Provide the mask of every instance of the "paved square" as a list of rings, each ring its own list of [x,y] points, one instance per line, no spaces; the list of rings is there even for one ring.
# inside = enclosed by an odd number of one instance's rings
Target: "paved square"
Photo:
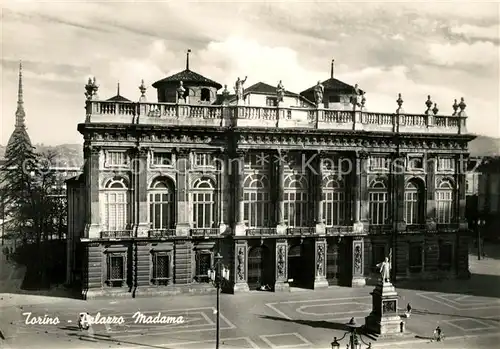
[[[454,319],[452,320],[445,320],[445,322],[460,329],[464,331],[471,331],[484,330],[496,328],[483,321],[478,320],[474,319]]]
[[[272,348],[290,348],[305,347],[309,347],[313,344],[298,333],[282,333],[284,334],[265,335],[261,335],[260,338],[265,342]]]
[[[481,297],[459,294],[446,294],[434,292],[426,292],[424,293],[418,293],[418,297],[419,296],[426,299],[446,306],[455,310],[475,310],[492,309],[492,308],[500,310],[500,300],[496,298],[488,297]]]
[[[366,296],[364,297],[334,298],[326,299],[308,300],[286,301],[275,303],[267,303],[266,306],[285,319],[289,319],[299,318],[308,320],[341,321],[351,317],[365,317],[371,312],[371,297]]]
[[[222,338],[220,341],[220,348],[229,348],[233,349],[244,348],[249,348],[260,349],[250,338],[246,337],[242,337],[240,338]],[[215,340],[209,340],[207,341],[197,341],[180,343],[166,344],[164,345],[171,345],[169,346],[175,345],[175,348],[203,349],[215,346]]]

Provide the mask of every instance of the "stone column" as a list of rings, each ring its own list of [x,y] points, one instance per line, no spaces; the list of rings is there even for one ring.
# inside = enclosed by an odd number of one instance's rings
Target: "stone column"
[[[355,287],[366,286],[366,280],[364,276],[364,237],[353,237],[352,246],[352,279],[351,286]]]
[[[437,227],[436,224],[436,202],[435,198],[436,184],[436,177],[437,157],[433,154],[427,154],[426,169],[427,174],[426,183],[427,188],[426,195],[426,229],[429,231],[435,231]]]
[[[235,220],[236,224],[235,229],[235,236],[246,236],[246,231],[247,227],[244,221],[244,184],[245,172],[244,167],[246,151],[242,150],[238,150],[236,153],[236,159],[232,159],[233,176],[235,185],[234,188],[234,199]]]
[[[325,238],[318,238],[315,242],[315,270],[314,289],[327,288],[329,285],[326,279],[326,271],[327,265],[326,260],[327,244]]]
[[[367,174],[368,154],[365,152],[357,152],[355,159],[355,163],[356,165],[354,174],[356,179],[353,193],[354,201],[354,224],[353,229],[356,234],[362,234],[368,228],[369,216],[367,181]]]
[[[228,226],[227,227],[228,219],[227,214],[229,189],[228,186],[229,182],[227,176],[227,156],[225,152],[221,151],[218,155],[217,162],[217,181],[218,189],[217,200],[218,214],[220,235],[226,233]]]
[[[276,268],[275,272],[276,278],[274,289],[276,291],[285,291],[289,290],[289,284],[287,283],[288,275],[288,257],[287,253],[288,249],[287,239],[277,239],[276,242],[275,264]]]
[[[277,199],[276,201],[277,203],[275,215],[277,222],[277,226],[276,230],[278,235],[285,235],[286,233],[287,226],[285,223],[284,197],[284,168],[285,164],[283,160],[285,155],[285,152],[279,149],[277,157],[278,156],[274,164],[275,166],[275,171]]]
[[[189,192],[188,175],[190,167],[189,149],[177,148],[176,151],[176,175],[177,193],[176,197],[177,201],[177,213],[176,236],[188,236],[190,232],[190,224],[189,213],[190,215],[189,198],[188,194]]]
[[[316,157],[315,165],[316,175],[315,187],[316,187],[315,197],[316,205],[316,234],[324,235],[326,230],[323,215],[324,217],[323,210],[323,161],[326,153],[320,152]]]
[[[246,240],[235,240],[234,265],[234,293],[243,292],[249,292],[249,287],[247,282],[248,270],[248,246]]]
[[[100,160],[101,148],[88,144],[84,146],[85,159],[85,163],[87,207],[87,216],[85,230],[85,237],[91,239],[100,238],[101,225],[100,227],[101,220],[99,206],[100,208],[99,197],[99,186]]]
[[[149,148],[137,148],[134,161],[132,163],[135,205],[136,211],[134,216],[135,220],[134,224],[137,237],[147,237],[150,226],[148,219],[148,197],[147,199],[148,191],[147,185],[148,165],[148,158]]]
[[[468,231],[468,223],[466,219],[466,178],[467,162],[467,158],[462,154],[457,156],[456,163],[457,182],[456,199],[457,207],[456,211],[458,216],[459,230],[464,231]]]

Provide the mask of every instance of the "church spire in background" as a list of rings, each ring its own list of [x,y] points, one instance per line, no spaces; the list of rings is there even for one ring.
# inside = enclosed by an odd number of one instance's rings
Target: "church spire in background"
[[[22,71],[22,62],[20,62],[19,67],[19,71],[18,92],[17,109],[15,114],[16,116],[15,128],[25,128],[25,113],[24,109],[23,92]]]

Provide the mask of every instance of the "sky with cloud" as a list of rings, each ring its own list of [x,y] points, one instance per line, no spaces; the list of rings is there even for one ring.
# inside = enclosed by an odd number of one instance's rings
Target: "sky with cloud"
[[[97,77],[100,98],[115,96],[118,80],[122,96],[138,101],[141,78],[149,86],[147,96],[150,101],[156,101],[156,91],[150,86],[154,81],[185,69],[185,50],[191,49],[190,69],[212,79],[232,87],[237,77],[249,76],[246,86],[261,81],[274,85],[281,79],[287,90],[299,92],[330,76],[330,60],[335,59],[335,77],[352,85],[357,83],[366,93],[368,111],[395,112],[397,93],[402,93],[405,112],[422,114],[428,94],[437,103],[441,113],[451,115],[453,100],[464,96],[467,107],[469,131],[500,138],[500,72],[499,68],[500,22],[500,4],[489,2],[365,1],[361,2],[325,1],[196,1],[22,1],[5,0],[0,5],[2,9],[1,43],[2,115],[0,144],[6,144],[14,126],[17,94],[17,79],[19,60],[23,60],[26,123],[33,142],[46,144],[81,143],[83,139],[76,129],[77,124],[84,121],[84,86],[89,76]]]

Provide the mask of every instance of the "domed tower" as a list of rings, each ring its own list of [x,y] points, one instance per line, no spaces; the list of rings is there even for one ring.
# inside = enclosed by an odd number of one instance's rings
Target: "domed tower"
[[[155,82],[152,86],[157,89],[158,103],[178,103],[178,94],[177,90],[181,84],[181,81],[185,90],[184,95],[184,99],[187,104],[203,104],[207,105],[214,104],[217,99],[217,91],[222,88],[222,85],[197,73],[190,70],[189,67],[189,54],[192,50],[188,50],[186,60],[186,69],[178,73]]]
[[[31,141],[29,136],[26,130],[25,121],[25,115],[23,97],[22,67],[22,63],[20,63],[19,68],[18,92],[17,109],[15,115],[16,117],[15,128],[9,139],[6,149],[5,153],[5,157],[8,158],[13,154],[9,154],[14,151],[14,144],[17,139],[23,139],[25,144],[28,146],[31,146]]]

